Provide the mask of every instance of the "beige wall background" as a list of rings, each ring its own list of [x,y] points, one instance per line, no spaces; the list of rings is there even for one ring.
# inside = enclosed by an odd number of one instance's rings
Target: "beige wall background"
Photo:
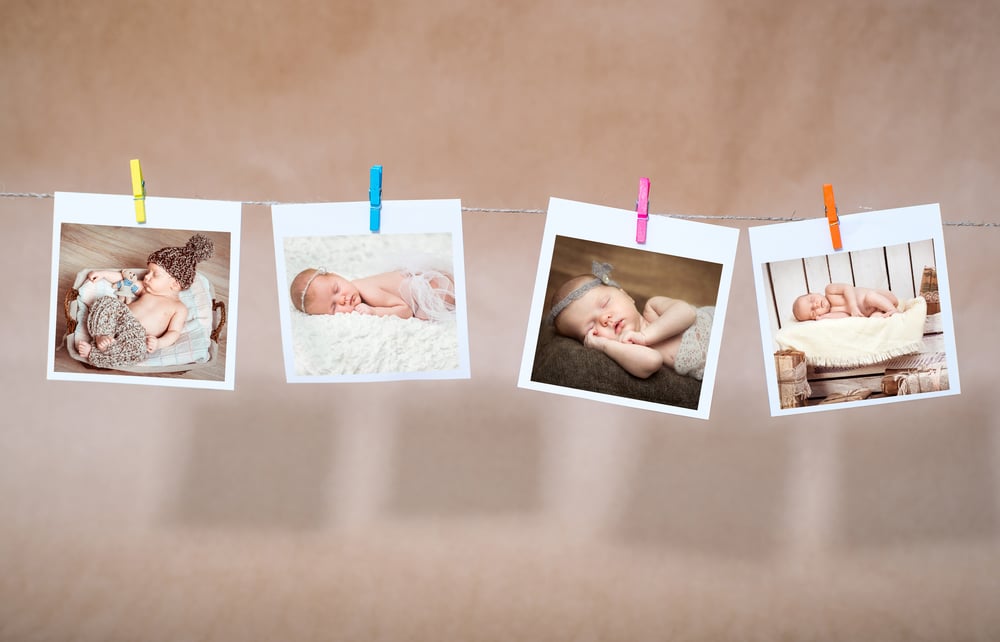
[[[9,279],[47,284],[5,305],[0,455],[0,640],[39,640],[992,640],[1000,636],[999,420],[995,373],[999,228],[948,226],[945,231],[963,395],[775,420],[769,418],[746,229],[760,220],[718,220],[742,229],[711,420],[706,423],[515,388],[544,218],[538,214],[464,214],[473,378],[469,381],[289,386],[282,377],[269,209],[245,205],[235,393],[45,381],[52,200],[0,197],[0,267]],[[543,209],[551,196],[629,208],[640,176],[652,178],[652,211],[719,216],[822,216],[821,183],[833,183],[842,213],[940,201],[945,221],[999,224],[995,179],[1000,168],[999,5],[991,0],[949,3],[915,0],[845,3],[750,1],[331,2],[66,2],[7,0],[0,9],[0,192],[129,192],[128,159],[141,158],[150,195],[280,202],[364,200],[370,164],[385,165],[385,199],[460,197],[465,207]],[[94,413],[102,399],[130,412]]]

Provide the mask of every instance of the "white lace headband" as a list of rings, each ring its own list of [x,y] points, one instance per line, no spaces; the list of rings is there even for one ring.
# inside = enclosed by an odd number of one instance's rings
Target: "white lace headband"
[[[585,282],[566,295],[563,299],[553,306],[546,318],[546,323],[553,324],[558,316],[569,304],[578,299],[595,287],[602,285],[612,286],[620,289],[619,284],[610,278],[610,274],[613,268],[611,264],[592,261],[592,272],[594,278]]]
[[[318,276],[328,274],[324,267],[319,267],[308,279],[301,293],[300,300],[301,307],[299,309],[304,313],[306,313],[305,304],[306,293],[313,280]]]

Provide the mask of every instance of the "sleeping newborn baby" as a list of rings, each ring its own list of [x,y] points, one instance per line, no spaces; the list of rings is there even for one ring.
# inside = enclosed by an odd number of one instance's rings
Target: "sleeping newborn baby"
[[[354,280],[350,280],[321,268],[304,269],[291,282],[290,293],[293,304],[299,311],[313,315],[341,314],[355,312],[366,315],[399,317],[404,319],[413,318],[438,321],[453,318],[455,310],[455,289],[453,275],[435,270],[396,270]]]
[[[81,339],[74,342],[77,352],[92,365],[102,368],[120,368],[133,365],[143,360],[147,354],[172,345],[180,338],[188,315],[188,309],[180,298],[180,292],[189,289],[196,278],[196,264],[209,258],[214,254],[214,243],[202,234],[194,234],[183,247],[165,247],[151,253],[147,260],[148,270],[134,298],[127,303],[117,296],[102,296],[91,305],[86,321],[93,343]],[[118,287],[126,280],[126,271],[96,270],[88,273],[87,279],[92,282],[102,279],[112,282]]]
[[[640,314],[632,297],[609,277],[612,266],[593,261],[591,274],[577,276],[564,283],[554,294],[547,320],[553,324],[557,333],[581,342],[584,346],[603,352],[631,375],[646,379],[664,367],[673,368],[677,373],[702,380],[714,314],[714,306],[696,308],[687,302],[662,296],[651,297]]]
[[[792,306],[793,315],[796,320],[801,321],[853,317],[887,317],[896,313],[899,300],[889,290],[859,287],[843,283],[831,283],[825,289],[825,294],[809,293],[796,298]]]

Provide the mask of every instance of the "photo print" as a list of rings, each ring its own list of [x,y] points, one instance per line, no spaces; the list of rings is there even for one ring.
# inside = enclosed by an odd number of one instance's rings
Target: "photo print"
[[[940,212],[936,204],[841,216],[842,250],[833,251],[827,218],[750,228],[750,238],[771,416],[833,409],[958,394],[960,390]]]
[[[242,203],[150,197],[146,199],[147,223],[137,223],[133,196],[55,193],[51,289],[51,305],[47,378],[53,380],[94,381],[233,390],[234,384],[238,281],[239,243]]]
[[[280,317],[286,376],[288,382],[355,382],[418,379],[462,379],[470,376],[461,209],[459,200],[382,201],[380,231],[371,233],[369,202],[276,205],[272,208]]]
[[[524,388],[708,420],[739,229],[650,215],[646,244],[636,243],[636,212],[552,198],[549,203],[518,385]]]

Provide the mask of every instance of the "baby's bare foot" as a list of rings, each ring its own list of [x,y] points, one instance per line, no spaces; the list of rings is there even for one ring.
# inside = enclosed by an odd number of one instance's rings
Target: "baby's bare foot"
[[[92,347],[89,342],[82,340],[78,340],[76,343],[76,348],[81,357],[85,359],[89,357]]]

